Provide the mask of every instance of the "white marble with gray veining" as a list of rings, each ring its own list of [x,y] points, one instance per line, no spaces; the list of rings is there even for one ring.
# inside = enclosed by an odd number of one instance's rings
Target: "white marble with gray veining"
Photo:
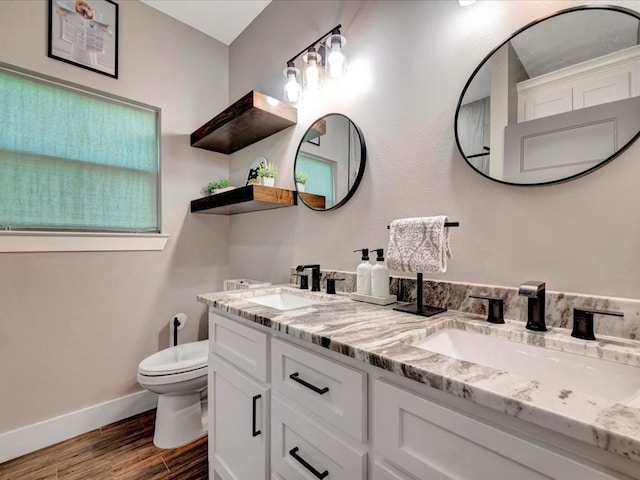
[[[640,368],[640,342],[604,336],[593,342],[571,338],[569,330],[552,326],[547,333],[527,332],[520,321],[508,321],[502,325],[489,324],[479,315],[451,310],[429,318],[394,311],[391,306],[384,307],[350,300],[346,295],[320,295],[284,286],[274,288],[204,294],[197,297],[199,301],[212,307],[373,365],[468,400],[607,450],[640,463],[640,409],[545,384],[509,373],[416,348],[410,344],[442,328],[455,327],[534,345],[611,360]],[[281,311],[250,302],[249,297],[282,291],[320,299],[318,304],[287,311]]]
[[[571,328],[574,307],[578,307],[617,311],[625,314],[623,318],[598,315],[594,316],[594,328],[596,335],[604,335],[615,336],[627,339],[640,339],[640,300],[634,299],[587,295],[553,291],[547,284],[546,299],[547,325],[567,328]],[[426,278],[423,282],[423,299],[426,305],[432,305],[458,311],[481,314],[486,314],[486,301],[469,298],[471,294],[481,294],[504,299],[504,318],[525,322],[527,313],[527,298],[518,295],[517,286],[510,287],[430,280]],[[399,301],[416,303],[416,278],[391,276],[390,293],[396,295]],[[345,280],[336,283],[336,291],[349,293],[356,291],[356,272],[322,270],[322,287],[325,288],[327,278],[337,278]],[[298,278],[294,276],[295,268],[290,267],[290,281],[295,284]]]

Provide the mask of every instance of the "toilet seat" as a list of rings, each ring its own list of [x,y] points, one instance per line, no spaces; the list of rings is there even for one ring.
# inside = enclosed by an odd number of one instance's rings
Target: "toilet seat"
[[[187,343],[162,350],[146,358],[139,364],[138,373],[146,377],[163,376],[172,376],[176,382],[180,380],[173,375],[187,374],[191,375],[184,375],[191,378],[203,374],[200,370],[206,371],[208,358],[209,343],[207,339],[203,341]]]

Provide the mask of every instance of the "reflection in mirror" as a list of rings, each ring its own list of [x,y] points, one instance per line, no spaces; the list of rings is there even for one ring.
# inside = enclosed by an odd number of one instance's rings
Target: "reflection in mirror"
[[[315,121],[305,133],[297,150],[294,171],[298,194],[303,203],[314,210],[328,210],[338,208],[349,200],[357,188],[363,176],[366,160],[366,149],[362,132],[349,118],[341,114],[329,114]]]
[[[630,9],[608,7],[580,7],[564,10],[522,28],[485,58],[466,84],[457,107],[455,125],[457,146],[468,163],[481,174],[499,182],[520,185],[533,185],[557,183],[581,176],[607,163],[630,145],[640,133],[640,16]]]

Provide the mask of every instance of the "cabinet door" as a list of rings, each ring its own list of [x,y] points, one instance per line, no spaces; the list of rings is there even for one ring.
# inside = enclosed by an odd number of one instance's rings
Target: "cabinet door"
[[[269,418],[268,414],[270,406],[269,392],[267,388],[244,374],[215,355],[209,355],[210,375],[209,379],[210,397],[209,414],[209,461],[215,472],[222,480],[265,480],[269,477],[268,458],[269,436]],[[210,471],[210,478],[214,478],[214,474]]]
[[[268,382],[267,335],[252,328],[213,312],[209,312],[210,351],[246,373],[263,382]]]
[[[377,452],[417,478],[469,480],[481,479],[504,480],[580,479],[599,480],[622,478],[610,475],[575,460],[445,407],[415,394],[379,380],[375,382],[374,445]]]
[[[625,66],[614,69],[587,76],[580,79],[576,80],[573,90],[573,109],[584,108],[629,98],[631,95],[631,66]]]
[[[571,111],[574,109],[573,104],[572,91],[571,87],[563,86],[553,86],[553,88],[540,88],[522,92],[519,96],[518,100],[519,104],[518,109],[518,123],[523,122]]]

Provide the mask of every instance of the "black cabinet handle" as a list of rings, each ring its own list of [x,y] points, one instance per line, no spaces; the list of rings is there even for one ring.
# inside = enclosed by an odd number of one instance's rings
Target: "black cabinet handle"
[[[328,469],[323,472],[319,472],[305,460],[297,454],[299,447],[295,447],[289,451],[290,455],[297,461],[301,464],[314,475],[317,479],[323,479],[329,475]]]
[[[299,377],[299,372],[296,372],[289,375],[289,378],[294,381],[308,388],[321,395],[325,394],[329,391],[329,387],[319,388],[311,384],[304,380]]]
[[[255,437],[261,434],[261,430],[256,430],[256,401],[261,398],[261,397],[260,393],[259,395],[255,395],[252,399],[252,436]]]

